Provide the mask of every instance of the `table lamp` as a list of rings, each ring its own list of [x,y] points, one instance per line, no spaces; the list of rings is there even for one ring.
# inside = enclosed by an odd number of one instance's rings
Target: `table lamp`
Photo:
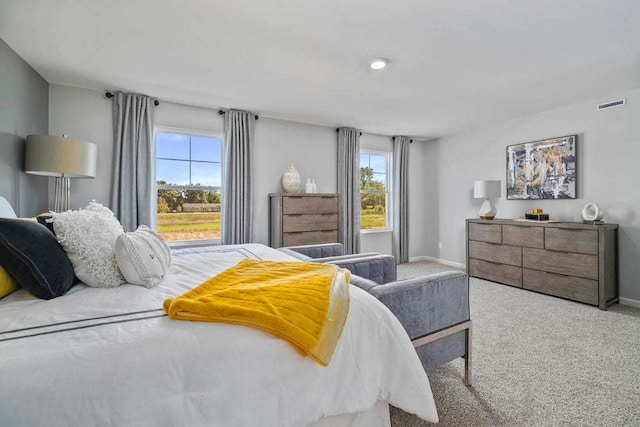
[[[65,136],[29,135],[26,142],[25,157],[25,172],[30,174],[56,177],[54,207],[54,212],[62,212],[70,209],[70,178],[95,178],[96,174],[97,154],[97,147],[94,143],[79,141]]]
[[[497,198],[501,196],[501,181],[497,180],[490,180],[486,181],[474,181],[474,198],[483,198],[485,199],[478,213],[481,219],[492,220],[495,218],[497,211],[490,199],[493,198]]]

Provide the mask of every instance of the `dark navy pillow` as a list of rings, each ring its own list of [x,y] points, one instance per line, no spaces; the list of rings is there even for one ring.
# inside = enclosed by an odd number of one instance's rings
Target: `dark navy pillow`
[[[44,226],[36,222],[14,219],[0,218],[0,264],[19,285],[38,298],[51,299],[65,294],[73,285],[75,281],[75,274],[71,263],[54,235]]]

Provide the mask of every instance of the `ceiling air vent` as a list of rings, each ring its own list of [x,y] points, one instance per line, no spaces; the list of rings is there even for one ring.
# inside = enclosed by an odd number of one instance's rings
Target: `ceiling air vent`
[[[598,104],[597,108],[598,110],[602,110],[619,106],[627,104],[626,103],[626,99],[624,98],[604,103]]]

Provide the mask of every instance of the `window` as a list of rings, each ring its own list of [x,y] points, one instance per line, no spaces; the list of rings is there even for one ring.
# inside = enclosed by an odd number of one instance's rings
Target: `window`
[[[367,151],[361,151],[360,159],[361,224],[360,226],[361,230],[387,230],[391,228],[389,201],[390,188],[389,173],[390,153]]]
[[[167,241],[220,240],[221,216],[221,179],[222,135],[164,129],[156,129],[155,139],[156,143],[157,220],[157,232]]]

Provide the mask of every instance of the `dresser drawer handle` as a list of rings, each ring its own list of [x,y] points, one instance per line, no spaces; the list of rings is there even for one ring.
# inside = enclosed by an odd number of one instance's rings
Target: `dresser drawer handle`
[[[547,251],[566,254],[572,253],[570,252],[559,250],[551,249],[545,248]]]
[[[575,277],[567,274],[552,272],[547,271],[543,271],[544,274],[547,275],[569,277]]]

